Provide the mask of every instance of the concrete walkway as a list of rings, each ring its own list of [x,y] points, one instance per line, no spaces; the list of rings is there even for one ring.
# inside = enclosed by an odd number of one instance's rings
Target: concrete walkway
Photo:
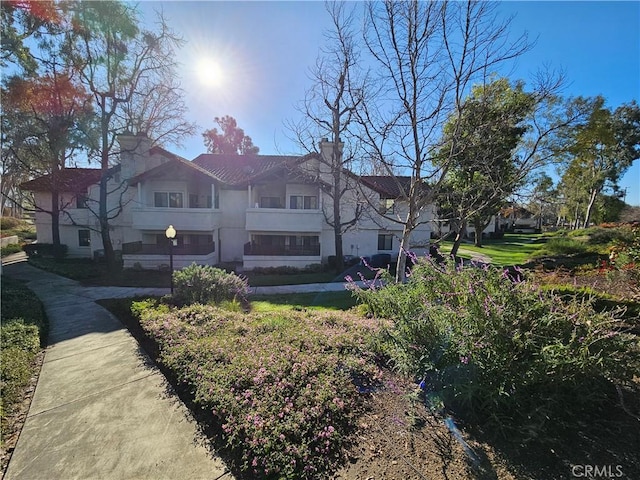
[[[134,479],[186,479],[229,480],[233,478],[222,461],[209,447],[188,410],[171,390],[164,377],[150,361],[124,326],[111,314],[95,303],[96,299],[168,293],[168,289],[106,287],[84,288],[76,282],[38,269],[19,261],[3,265],[1,273],[26,282],[44,304],[50,325],[49,344],[31,406],[5,476],[5,480]]]

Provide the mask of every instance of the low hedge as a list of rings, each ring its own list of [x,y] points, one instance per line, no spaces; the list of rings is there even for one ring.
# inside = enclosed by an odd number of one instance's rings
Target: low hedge
[[[7,438],[10,429],[9,418],[24,398],[24,391],[36,370],[35,359],[41,347],[45,346],[48,327],[46,316],[42,305],[33,292],[17,281],[3,276],[1,288],[2,298],[2,305],[0,335],[0,342],[2,346],[0,353],[0,438]]]
[[[68,249],[67,245],[62,244],[57,246],[53,244],[45,243],[32,243],[24,246],[23,249],[29,257],[64,257],[67,255]]]

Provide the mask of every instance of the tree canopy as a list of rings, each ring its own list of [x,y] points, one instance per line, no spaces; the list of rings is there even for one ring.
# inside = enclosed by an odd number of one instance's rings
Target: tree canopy
[[[237,122],[233,117],[227,115],[223,117],[215,117],[214,121],[220,129],[216,128],[206,130],[203,134],[205,145],[209,153],[220,154],[229,154],[240,155],[257,154],[260,148],[253,144],[252,138],[245,134],[244,130],[238,127]]]
[[[491,216],[497,212],[506,200],[522,183],[529,171],[523,170],[516,155],[516,150],[527,128],[526,120],[533,111],[536,101],[535,96],[524,91],[522,81],[513,85],[504,77],[485,84],[474,86],[469,97],[463,103],[460,112],[454,115],[445,126],[443,146],[436,158],[436,164],[447,168],[443,192],[439,198],[442,203],[448,205],[457,234],[453,252],[454,256],[461,241],[467,221],[473,221],[476,235],[476,244],[480,245],[481,235]]]
[[[584,228],[589,225],[597,199],[607,187],[615,193],[618,188],[618,181],[635,160],[640,159],[640,106],[634,101],[620,106],[613,111],[605,105],[605,99],[600,96],[588,99],[580,98],[575,100],[587,113],[582,121],[568,130],[565,141],[558,152],[565,160],[561,182],[561,187],[567,203],[566,208],[576,224],[582,218]]]

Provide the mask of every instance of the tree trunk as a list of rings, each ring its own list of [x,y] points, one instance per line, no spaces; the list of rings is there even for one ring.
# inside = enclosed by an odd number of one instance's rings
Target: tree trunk
[[[587,206],[585,218],[583,226],[584,228],[588,228],[589,226],[591,214],[592,214],[592,210],[596,200],[598,192],[595,188],[591,192],[589,202]]]
[[[458,251],[462,241],[466,232],[466,222],[463,222],[458,229],[450,255],[451,256],[455,259],[457,256]]]
[[[60,247],[61,243],[60,236],[60,226],[59,222],[60,206],[59,193],[56,187],[53,187],[51,194],[51,199],[52,207],[51,205],[52,235],[52,240],[54,256],[57,259],[61,258],[61,251]]]
[[[334,238],[336,262],[335,265],[336,273],[339,274],[344,270],[342,231],[340,206],[341,194],[341,172],[334,162],[334,170],[333,175],[334,179],[333,220]],[[334,150],[333,155],[336,155],[336,146],[334,142]]]
[[[474,222],[474,242],[475,246],[480,247],[482,247],[482,236],[484,228],[486,228],[486,224],[485,224],[478,219],[474,219],[473,224]]]
[[[99,202],[99,221],[100,231],[104,252],[104,256],[108,270],[113,271],[117,270],[115,255],[110,236],[109,225],[107,199],[107,193],[108,169],[103,169],[100,181]]]

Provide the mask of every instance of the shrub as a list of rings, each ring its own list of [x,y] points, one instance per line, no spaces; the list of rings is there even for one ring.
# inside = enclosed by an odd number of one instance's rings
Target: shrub
[[[587,247],[585,242],[571,238],[563,237],[553,237],[548,240],[542,248],[534,254],[538,257],[548,255],[569,255],[582,254],[587,252]]]
[[[196,405],[211,414],[213,421],[219,422],[225,443],[239,461],[239,468],[251,478],[306,479],[324,478],[335,463],[354,428],[360,411],[361,400],[354,382],[361,387],[374,381],[378,373],[367,351],[375,327],[372,321],[344,313],[287,311],[277,314],[240,314],[205,305],[194,305],[180,309],[154,309],[148,303],[135,309],[140,315],[140,323],[147,333],[159,343],[160,359],[193,394]]]
[[[1,217],[0,218],[0,230],[4,231],[13,229],[17,227],[21,224],[21,220],[18,219],[14,217],[9,217],[3,216]]]
[[[63,244],[56,246],[52,244],[44,243],[33,243],[31,244],[24,245],[23,249],[29,257],[63,257],[67,255],[68,246]]]
[[[632,240],[633,237],[632,228],[622,226],[613,228],[595,227],[589,228],[586,232],[589,236],[588,243],[592,245],[608,245],[612,243],[621,242]]]
[[[407,284],[393,284],[380,289],[361,290],[354,286],[356,294],[375,315],[392,319],[394,323],[384,334],[382,346],[397,368],[423,381],[425,389],[441,398],[447,406],[474,419],[485,421],[496,428],[526,431],[532,439],[554,424],[559,425],[576,416],[581,408],[589,408],[606,399],[613,384],[629,382],[640,368],[640,349],[637,338],[620,330],[622,322],[614,312],[595,312],[588,299],[573,297],[565,302],[552,293],[537,290],[526,282],[517,283],[505,272],[490,268],[457,268],[450,263],[442,268],[421,263],[414,270]]]
[[[16,406],[20,404],[24,395],[24,390],[35,371],[34,361],[40,346],[44,346],[46,342],[47,322],[42,305],[31,291],[18,281],[3,276],[1,285],[2,303],[0,334],[0,400],[0,438],[6,438],[10,432],[7,424],[8,416],[12,414]]]
[[[18,244],[10,244],[5,247],[0,248],[0,254],[2,257],[15,253],[21,252],[22,250],[22,246]]]
[[[174,299],[177,304],[188,305],[196,303],[206,304],[213,303],[218,304],[222,302],[239,298],[244,299],[248,292],[248,284],[246,280],[233,273],[228,273],[221,269],[209,266],[198,265],[194,264],[173,273],[174,291]]]

